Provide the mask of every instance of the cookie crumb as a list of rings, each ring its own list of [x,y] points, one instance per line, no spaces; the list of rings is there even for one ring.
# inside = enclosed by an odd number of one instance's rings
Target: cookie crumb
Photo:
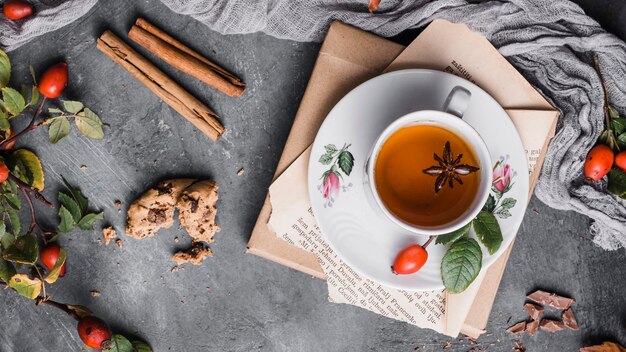
[[[117,237],[116,232],[113,228],[114,227],[108,226],[110,227],[103,228],[103,230],[102,230],[104,238],[105,244],[106,245],[108,246],[111,240]],[[119,239],[120,243],[118,246],[121,246],[121,239],[120,241]]]
[[[85,165],[81,165],[80,168],[82,171],[85,171],[89,168]]]
[[[178,243],[179,242],[179,238],[177,237],[175,237],[174,240],[175,243]]]
[[[243,167],[239,169],[237,173],[237,176],[242,176],[244,174],[245,170]]]
[[[100,292],[96,290],[92,290],[91,292],[90,290],[90,295],[95,298],[101,296],[101,293]]]
[[[117,248],[122,248],[122,240],[120,239],[118,239],[115,241],[117,246],[119,247]]]
[[[179,268],[178,266],[174,266],[171,270],[171,272],[176,272],[180,269]]]
[[[178,265],[186,263],[190,263],[194,265],[200,265],[206,257],[212,256],[212,251],[209,247],[205,247],[202,243],[195,242],[192,247],[186,250],[179,251],[172,256],[172,260]]]
[[[115,208],[119,210],[117,211],[120,212],[121,210],[121,206],[122,204],[120,200],[118,199],[117,198],[114,202]]]
[[[97,241],[98,245],[101,246],[103,242],[102,239],[98,238]]]

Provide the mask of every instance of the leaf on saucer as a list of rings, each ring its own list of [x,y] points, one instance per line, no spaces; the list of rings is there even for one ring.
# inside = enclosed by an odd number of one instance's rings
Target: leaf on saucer
[[[464,226],[459,229],[449,233],[437,236],[436,239],[436,244],[447,244],[452,243],[456,241],[462,237],[464,235],[469,232],[471,226],[471,222]]]
[[[442,277],[445,288],[451,293],[459,293],[465,290],[477,277],[482,267],[482,252],[477,241],[472,238],[465,237],[458,240],[451,245],[442,259],[441,270]]]
[[[339,166],[344,173],[349,176],[351,172],[354,165],[354,157],[349,151],[345,150],[339,154],[338,161]]]
[[[495,207],[495,199],[493,195],[489,194],[488,198],[483,208],[483,211],[492,212],[494,212],[493,211]]]
[[[481,211],[472,223],[477,236],[480,241],[487,249],[490,254],[495,253],[499,249],[503,239],[500,227],[494,215],[488,212]]]
[[[329,165],[333,158],[332,153],[326,153],[320,157],[319,162],[323,165]]]

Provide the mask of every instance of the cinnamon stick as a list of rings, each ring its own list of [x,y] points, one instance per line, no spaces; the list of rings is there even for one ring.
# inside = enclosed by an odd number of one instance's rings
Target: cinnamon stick
[[[210,138],[215,141],[223,134],[224,128],[215,112],[194,97],[145,58],[135,51],[110,31],[105,31],[97,41],[97,48],[121,66],[165,102],[169,105]]]
[[[199,54],[175,39],[160,29],[141,18],[139,18],[134,26],[132,26],[128,34],[129,38],[148,50],[172,66],[216,88],[229,96],[241,96],[245,88],[245,83],[235,76]]]

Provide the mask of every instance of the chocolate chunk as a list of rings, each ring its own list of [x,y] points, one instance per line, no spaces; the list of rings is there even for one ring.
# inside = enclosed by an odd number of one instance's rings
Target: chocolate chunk
[[[150,209],[148,213],[148,218],[147,216],[148,221],[154,223],[158,224],[162,223],[166,221],[166,217],[165,210],[161,209]]]
[[[576,331],[580,330],[576,320],[573,312],[571,308],[569,308],[562,312],[562,321],[565,327],[566,327],[572,330]]]
[[[525,330],[533,337],[539,327],[539,320],[532,320],[526,324]]]
[[[541,320],[540,325],[541,329],[549,332],[552,333],[563,330],[564,326],[563,322],[555,320],[546,319],[542,319],[544,320]]]
[[[566,309],[570,307],[575,301],[574,299],[570,298],[563,297],[553,293],[547,292],[540,290],[538,290],[527,296],[527,298],[533,301],[542,305],[546,305],[558,309]]]
[[[157,190],[157,194],[160,195],[168,194],[171,193],[173,186],[174,185],[170,182],[165,182],[167,183],[162,183],[156,186],[155,189]]]
[[[526,328],[526,321],[521,321],[509,327],[506,331],[513,334],[520,334],[524,332]]]
[[[529,314],[533,321],[534,320],[538,322],[539,322],[543,316],[544,312],[543,308],[541,306],[534,304],[530,303],[526,303],[524,306],[524,310]]]

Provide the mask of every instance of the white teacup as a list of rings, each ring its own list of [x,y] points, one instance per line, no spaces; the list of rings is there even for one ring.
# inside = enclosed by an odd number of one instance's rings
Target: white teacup
[[[410,113],[399,118],[392,123],[380,134],[373,147],[366,165],[367,182],[371,193],[375,208],[380,209],[388,219],[412,233],[423,235],[440,235],[458,230],[476,217],[487,200],[491,188],[492,168],[491,157],[485,143],[476,130],[461,118],[471,99],[471,93],[464,88],[457,85],[451,92],[446,100],[442,111],[432,110],[423,110]],[[441,127],[453,133],[465,141],[473,151],[479,163],[480,182],[471,205],[458,217],[444,224],[433,226],[420,226],[407,222],[393,214],[384,204],[377,190],[374,173],[377,157],[386,140],[401,128],[415,125],[428,125]],[[423,151],[428,154],[434,151]]]

